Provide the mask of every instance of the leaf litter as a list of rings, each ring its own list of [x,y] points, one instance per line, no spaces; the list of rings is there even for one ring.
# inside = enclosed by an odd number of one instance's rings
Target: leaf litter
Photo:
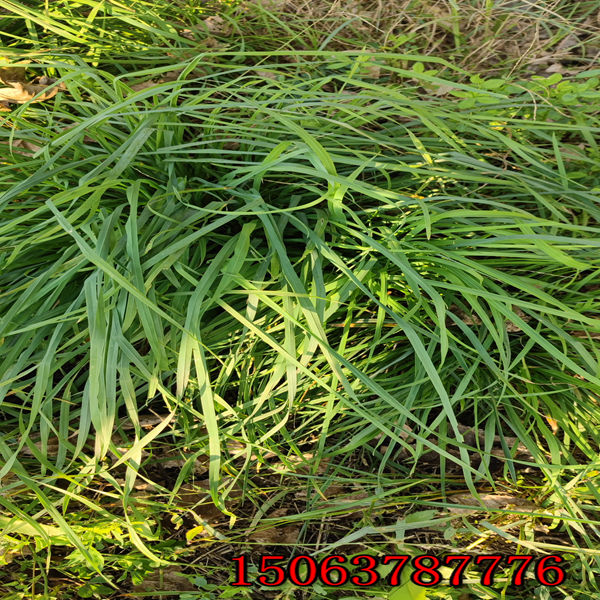
[[[26,66],[21,64],[0,68],[0,82],[8,87],[0,87],[0,110],[10,110],[10,104],[23,104],[29,102],[42,102],[50,99],[56,96],[59,91],[63,91],[67,89],[63,81],[57,84],[58,79],[45,76],[37,77],[30,81],[26,80]]]

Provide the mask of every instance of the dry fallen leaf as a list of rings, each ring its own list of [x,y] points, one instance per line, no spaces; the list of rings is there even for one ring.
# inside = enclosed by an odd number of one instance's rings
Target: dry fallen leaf
[[[350,519],[360,518],[365,510],[372,502],[371,497],[363,491],[357,491],[349,492],[341,486],[338,486],[334,484],[327,489],[325,493],[327,500],[317,502],[318,505],[326,505],[329,510],[342,511],[347,510],[348,512],[344,513],[344,517]],[[355,506],[350,505],[355,504]]]
[[[4,83],[15,82],[26,82],[26,67],[19,65],[12,65],[0,68],[0,81]],[[26,61],[27,64],[31,61]]]
[[[217,15],[206,18],[203,22],[204,25],[210,34],[216,35],[227,36],[231,33],[232,28],[230,24],[224,19],[220,16]]]
[[[545,418],[552,430],[553,434],[555,434],[555,435],[559,432],[559,428],[558,423],[555,419],[548,415],[545,415]]]
[[[264,79],[277,80],[278,76],[276,72],[268,70],[264,70],[256,69],[254,71],[255,74]]]
[[[463,311],[453,304],[450,308],[454,313],[458,315],[465,325],[482,325],[482,320],[477,314],[469,314]],[[531,317],[523,312],[520,308],[513,304],[512,307],[514,314],[526,322],[531,321]],[[506,321],[506,328],[507,332],[512,333],[521,331],[521,327],[510,321]],[[449,319],[448,320],[447,324],[451,326],[455,326],[454,322]]]
[[[282,544],[287,545],[293,545],[297,543],[298,538],[300,531],[300,526],[290,524],[261,530],[254,530],[247,535],[247,540],[264,545]]]
[[[164,460],[157,461],[157,465],[164,469],[176,468],[181,470],[185,466],[188,461],[180,456],[175,458],[168,458]],[[206,474],[208,471],[209,460],[208,456],[202,456],[195,459],[192,470],[195,476]]]
[[[287,458],[288,464],[287,465],[281,462],[273,463],[270,467],[274,472],[281,473],[285,473],[290,472],[298,474],[307,474],[311,472],[314,458],[312,453],[308,452],[301,456],[292,455]],[[329,459],[325,458],[319,462],[316,473],[320,475],[325,473],[329,464]]]
[[[444,96],[451,92],[452,90],[457,89],[455,85],[451,83],[444,83],[446,84],[442,84],[438,85],[433,94],[437,96]]]
[[[185,483],[181,485],[176,495],[174,505],[180,508],[188,508],[192,509],[205,521],[211,524],[222,521],[224,516],[220,509],[215,506],[211,499],[209,490],[210,485],[208,480],[202,480],[193,484],[189,483]],[[242,489],[236,482],[232,489],[225,499],[225,504],[230,508],[236,506],[240,501],[243,493]]]
[[[565,68],[560,62],[556,62],[551,64],[548,68],[546,68],[544,72],[549,73],[558,73],[562,74],[565,73]]]
[[[26,556],[31,556],[32,552],[29,544],[21,545],[24,543],[15,543],[15,540],[9,536],[2,535],[0,538],[0,565],[4,566],[12,562],[18,555],[21,559]]]
[[[207,490],[191,484],[183,484],[178,490],[174,504],[179,508],[188,508],[192,509],[205,521],[212,525],[223,520],[223,514],[211,501]]]
[[[482,428],[475,431],[474,427],[458,424],[458,430],[463,436],[464,443],[470,446],[484,448],[485,446],[485,432]],[[516,456],[522,460],[526,460],[535,463],[535,459],[524,444],[523,444],[515,437],[505,435],[504,440],[508,448],[514,449],[516,444]],[[490,451],[491,454],[501,459],[506,458],[501,439],[499,435],[494,435],[494,445]]]
[[[217,48],[222,47],[222,45],[215,37],[211,36],[210,36],[203,40],[204,45],[208,48]]]
[[[10,146],[11,150],[22,155],[32,156],[38,151],[42,148],[42,147],[30,141],[19,138],[19,139],[14,140]],[[9,146],[9,143],[2,143],[2,145]]]
[[[135,597],[148,597],[140,595],[150,592],[169,592],[176,591],[178,592],[197,591],[196,586],[175,567],[169,567],[157,570],[150,574],[140,583],[134,586],[132,590]]]
[[[44,451],[46,456],[53,457],[57,455],[59,447],[59,442],[56,437],[52,437],[47,440],[47,445]],[[26,456],[34,456],[33,452],[28,446],[24,446],[21,451],[21,455]],[[32,440],[37,449],[40,451],[42,450],[42,445],[39,439],[34,441]]]
[[[508,333],[520,332],[521,330],[520,326],[510,321],[506,321],[506,329]],[[531,317],[527,315],[519,308],[513,305],[514,313],[525,322],[529,322],[531,319]]]
[[[268,10],[282,10],[285,6],[288,0],[254,0],[254,3],[259,5]]]
[[[180,74],[181,74],[181,70],[175,70],[173,71],[169,71],[163,74],[160,79],[156,81],[152,79],[128,86],[135,92],[140,91],[146,89],[156,86],[162,83],[176,81]]]
[[[364,71],[364,76],[373,79],[379,79],[381,75],[381,66],[375,63],[368,63],[363,67]]]
[[[561,42],[557,45],[556,50],[558,53],[562,53],[570,51],[573,48],[577,46],[581,43],[580,39],[574,34],[571,33],[561,40]]]
[[[63,83],[50,87],[56,80],[43,77],[36,83],[25,83],[18,81],[8,81],[9,87],[0,88],[0,102],[7,103],[17,103],[22,104],[30,101],[39,102],[47,100],[54,97],[59,91],[67,89]]]
[[[21,139],[17,139],[13,144],[13,148],[22,148],[25,152],[22,153],[29,154],[33,154],[40,150],[42,147],[34,143],[27,140]]]
[[[530,512],[538,510],[537,505],[529,500],[508,494],[480,494],[481,502],[470,493],[460,493],[449,496],[448,500],[455,503],[475,507],[472,509],[449,507],[450,512],[457,513],[465,513],[476,512],[488,509],[491,510],[513,509],[523,512]]]

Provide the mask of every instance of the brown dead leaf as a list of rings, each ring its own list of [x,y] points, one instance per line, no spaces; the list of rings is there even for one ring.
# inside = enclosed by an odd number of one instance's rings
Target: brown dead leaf
[[[485,510],[503,510],[514,509],[521,512],[532,512],[538,510],[538,506],[529,500],[512,495],[506,494],[480,494],[481,502],[469,493],[454,494],[448,497],[451,502],[468,506],[473,506],[473,509],[449,507],[450,512],[457,513],[466,513],[477,512]]]
[[[171,418],[171,415],[165,414],[152,413],[148,414],[139,415],[139,423],[141,428],[148,430],[157,425],[160,424],[167,419]],[[127,420],[121,423],[122,429],[127,430],[131,430],[135,428],[132,422]],[[66,128],[68,129],[75,126],[73,125]]]
[[[268,10],[282,10],[285,6],[287,4],[287,0],[253,0],[253,3],[263,7]],[[246,4],[251,4],[249,3],[243,3]]]
[[[254,72],[255,74],[264,79],[277,80],[278,76],[274,71],[267,70],[263,70],[255,69]]]
[[[50,457],[54,457],[57,455],[59,447],[59,442],[56,437],[52,437],[47,440],[47,444],[45,450],[45,454]],[[32,450],[25,445],[21,451],[21,455],[30,457],[34,455]],[[33,443],[40,452],[42,449],[42,445],[40,439],[33,441]]]
[[[12,65],[5,67],[0,68],[0,81],[4,83],[15,82],[26,82],[26,68],[23,63],[20,65]],[[26,64],[31,61],[26,61],[25,65]]]
[[[222,521],[224,517],[223,513],[214,504],[211,499],[209,490],[210,485],[208,480],[203,480],[193,483],[183,483],[176,494],[175,505],[181,508],[188,508],[192,509],[204,520],[211,524]],[[243,490],[236,482],[225,500],[225,504],[230,508],[236,506],[241,501]]]
[[[19,138],[15,140],[10,144],[10,148],[12,151],[22,155],[30,156],[34,155],[37,151],[41,149],[42,147],[30,141]],[[2,143],[3,146],[9,146],[9,143]],[[11,110],[7,108],[6,110]]]
[[[226,36],[231,35],[232,28],[229,22],[228,22],[222,17],[218,15],[214,15],[204,19],[203,23],[209,33],[213,35]]]
[[[461,310],[457,310],[457,313],[460,317],[463,322],[467,325],[481,325],[482,321],[478,315],[474,314],[469,315],[469,314]]]
[[[132,591],[135,598],[138,593],[142,598],[141,594],[146,594],[149,592],[169,592],[176,591],[178,592],[197,591],[196,586],[175,567],[167,567],[162,569],[157,570],[145,577],[143,581],[138,584],[134,585]]]
[[[449,7],[444,4],[437,4],[423,3],[423,12],[431,14],[433,22],[437,25],[439,25],[444,29],[451,31],[454,24],[455,20]]]
[[[528,323],[531,319],[531,317],[527,315],[519,308],[513,305],[513,311],[519,318]],[[510,321],[506,321],[506,329],[508,333],[521,332],[521,327]]]
[[[482,325],[482,320],[478,315],[467,313],[454,305],[453,304],[450,308],[454,313],[458,315],[465,325]],[[523,321],[528,322],[532,319],[527,315],[517,306],[513,305],[512,308],[514,314],[521,318]],[[506,321],[506,328],[507,332],[512,333],[521,331],[521,328],[513,322]],[[450,327],[456,324],[449,319],[447,323]]]
[[[548,415],[545,415],[545,418],[551,428],[553,433],[556,434],[558,433],[559,429],[558,423],[555,419]]]
[[[437,96],[444,96],[451,92],[452,90],[456,89],[455,85],[454,85],[450,83],[444,83],[446,84],[442,84],[438,85],[433,94]]]
[[[570,51],[581,43],[581,42],[577,35],[570,33],[566,37],[562,39],[560,43],[557,45],[556,50],[559,53],[564,53]]]
[[[25,151],[23,153],[32,155],[39,151],[42,147],[34,143],[27,140],[21,139],[17,139],[13,144],[13,148],[20,148]]]
[[[288,525],[278,526],[266,529],[258,529],[248,533],[247,538],[250,541],[265,545],[281,544],[286,545],[293,545],[297,543],[298,538],[300,531],[300,526],[290,524]]]
[[[212,525],[223,520],[223,514],[213,503],[209,495],[208,490],[196,485],[186,483],[181,486],[176,494],[175,505],[180,508],[188,508],[192,509],[205,521]]]
[[[12,562],[18,557],[21,559],[32,555],[32,551],[30,545],[26,545],[20,548],[20,544],[15,547],[14,540],[13,542],[9,536],[2,536],[0,539],[0,565],[4,566]]]
[[[0,88],[0,102],[22,104],[30,101],[39,102],[47,100],[54,97],[60,91],[66,89],[66,86],[62,83],[53,87],[50,87],[55,80],[43,77],[39,79],[39,83],[25,83],[17,81],[8,81],[9,87]]]
[[[233,30],[231,24],[222,17],[218,15],[214,15],[203,20],[200,24],[181,30],[180,35],[185,38],[191,40],[195,40],[207,42],[205,35],[209,33],[208,42],[209,46],[216,42],[214,36],[226,37],[230,36]]]
[[[294,455],[287,457],[287,462],[291,464],[285,464],[281,462],[274,463],[269,467],[274,471],[280,473],[292,472],[299,474],[307,474],[311,472],[314,458],[313,453],[305,453],[301,456],[296,456]],[[329,459],[325,458],[319,462],[316,473],[320,475],[325,473],[329,463]]]
[[[461,434],[466,445],[475,448],[484,449],[486,436],[484,429],[478,429],[473,426],[467,426],[462,424],[458,424],[458,429]],[[523,444],[515,437],[504,435],[504,442],[514,457],[524,461],[532,462],[536,462],[534,457],[524,444]],[[500,435],[494,435],[493,444],[489,451],[491,455],[501,460],[507,460],[507,455],[503,446]],[[439,460],[439,456],[433,450],[425,453],[418,459],[426,464],[434,463]],[[409,459],[411,455],[408,449],[402,448],[396,455],[396,460],[402,460]],[[471,461],[475,464],[480,463],[481,459],[478,451],[470,452]],[[454,456],[460,457],[460,452],[458,448],[454,446],[448,446],[447,451]],[[526,467],[525,471],[531,468]],[[414,445],[413,441],[410,445]]]
[[[564,74],[565,72],[565,67],[559,62],[555,62],[545,69],[544,73],[557,73]]]
[[[458,424],[458,430],[463,436],[464,443],[470,446],[484,448],[485,444],[485,433],[483,429],[478,429],[460,424]],[[516,457],[535,463],[535,459],[524,444],[520,443],[516,437],[504,436],[504,440],[508,448],[512,449],[516,447]],[[491,454],[499,458],[506,458],[502,445],[501,439],[499,435],[494,435],[494,446],[490,451]]]
[[[569,330],[569,333],[574,336],[577,337],[593,339],[600,339],[600,333],[577,330]]]
[[[326,504],[329,510],[342,511],[347,510],[348,512],[344,513],[344,517],[351,519],[359,518],[363,512],[372,502],[371,497],[365,491],[357,491],[349,492],[341,486],[333,485],[326,490],[327,501],[320,501],[316,504],[322,505]]]
[[[173,468],[181,470],[187,463],[187,459],[178,456],[173,458],[167,458],[157,463],[162,469],[171,469]],[[209,458],[208,456],[202,456],[195,459],[192,472],[196,475],[201,475],[208,472]]]
[[[181,70],[175,70],[173,71],[169,71],[163,74],[160,79],[156,80],[152,79],[128,86],[135,92],[150,88],[166,82],[171,82],[177,80],[180,74],[181,74]]]
[[[215,37],[211,36],[202,41],[207,48],[217,48],[222,47],[222,45]]]
[[[379,79],[381,75],[381,66],[375,63],[368,63],[363,66],[363,72],[366,77],[373,79]]]

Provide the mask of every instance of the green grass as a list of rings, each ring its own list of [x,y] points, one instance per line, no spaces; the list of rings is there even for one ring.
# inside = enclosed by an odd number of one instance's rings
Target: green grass
[[[469,579],[470,598],[593,598],[598,594],[599,360],[600,218],[598,72],[583,61],[574,76],[520,77],[518,71],[499,79],[471,71],[452,52],[428,55],[426,43],[406,54],[390,48],[327,48],[317,27],[259,8],[247,13],[224,11],[235,35],[216,46],[204,35],[181,37],[181,28],[203,22],[199,7],[176,5],[167,21],[163,3],[130,5],[12,3],[0,18],[7,58],[29,58],[27,78],[48,73],[67,87],[49,102],[30,102],[0,114],[0,388],[1,410],[0,585],[6,598],[116,597],[123,591],[147,597],[220,598],[258,593],[229,586],[234,555],[286,554],[504,553],[566,556],[568,580],[554,591],[529,580],[521,590],[503,579],[491,590]],[[409,589],[391,594],[383,583],[370,590],[282,589],[278,598],[409,598]],[[588,15],[565,2],[563,27],[575,26]],[[482,499],[479,512],[458,512],[468,496]],[[163,582],[141,581],[161,566]],[[446,599],[466,591],[435,588]]]

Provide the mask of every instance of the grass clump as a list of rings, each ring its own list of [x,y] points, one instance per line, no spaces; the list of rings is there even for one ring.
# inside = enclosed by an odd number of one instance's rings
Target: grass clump
[[[246,591],[231,586],[232,556],[274,553],[359,554],[498,552],[513,554],[559,553],[569,559],[568,579],[558,590],[581,599],[597,591],[598,355],[598,79],[591,68],[574,74],[500,78],[468,71],[456,57],[356,48],[341,51],[311,37],[295,38],[293,16],[284,21],[263,5],[241,17],[234,7],[215,20],[179,5],[162,26],[163,4],[133,8],[98,4],[48,10],[15,3],[2,18],[16,25],[7,38],[9,62],[29,57],[16,76],[24,82],[45,74],[65,89],[45,102],[34,96],[2,115],[0,181],[0,352],[2,584],[10,597],[117,597],[121,592],[223,598]],[[523,588],[511,588],[508,570],[496,584],[512,597],[551,597],[532,577]],[[487,598],[492,592],[471,573],[470,597]],[[343,585],[338,596],[390,593],[384,582],[367,593]],[[224,24],[245,35],[225,46]],[[74,28],[84,18],[89,28],[70,39],[65,23]],[[282,46],[275,35],[284,25],[295,42]],[[253,46],[264,33],[280,52]],[[253,19],[263,19],[272,29],[257,33]],[[304,597],[333,597],[315,586]],[[443,588],[440,597],[457,597],[461,591]],[[108,11],[115,26],[104,36]]]

